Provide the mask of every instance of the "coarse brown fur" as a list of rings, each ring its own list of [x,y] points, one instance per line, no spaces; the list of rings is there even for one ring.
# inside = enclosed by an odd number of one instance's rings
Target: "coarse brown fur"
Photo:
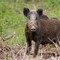
[[[58,20],[59,21],[55,20],[47,20],[49,21],[44,20],[40,20],[39,26],[37,27],[39,27],[38,31],[34,32],[30,32],[28,28],[27,27],[26,25],[26,38],[28,35],[28,40],[27,38],[28,43],[28,45],[29,43],[31,48],[31,42],[32,40],[35,41],[35,45],[36,43],[35,48],[34,57],[36,55],[38,50],[37,50],[40,43],[46,42],[50,42],[48,41],[43,40],[46,39],[48,40],[48,36],[50,39],[54,39],[53,38],[58,36],[60,40],[60,21]],[[58,42],[60,41],[56,40],[56,41],[59,46],[59,43]],[[28,49],[30,50],[32,48]],[[37,47],[36,48],[36,46],[37,46]]]
[[[26,17],[28,18],[28,20],[26,24],[26,28],[25,28],[25,36],[26,36],[26,41],[27,41],[27,51],[26,52],[28,54],[30,53],[30,50],[31,50],[32,41],[34,41],[35,43],[34,55],[33,56],[35,57],[37,54],[38,53],[39,46],[41,43],[44,43],[44,42],[51,42],[48,40],[48,36],[50,39],[56,38],[55,40],[60,47],[59,41],[58,41],[57,36],[59,38],[60,41],[60,21],[58,20],[53,19],[52,21],[51,19],[45,20],[45,19],[41,19],[39,18],[40,13],[37,13],[35,14],[34,12],[33,15],[31,16],[29,13],[30,12],[28,8],[27,11],[25,10],[24,13]],[[33,29],[30,28],[35,27]],[[32,16],[34,16],[32,17]],[[35,17],[33,18],[33,17]],[[26,12],[25,11],[26,11]]]
[[[38,9],[37,12],[39,14],[39,18],[43,20],[48,20],[49,19],[48,16],[43,13],[43,9]]]
[[[43,15],[40,16],[40,19],[44,20],[48,20],[49,19],[48,16],[43,14]]]

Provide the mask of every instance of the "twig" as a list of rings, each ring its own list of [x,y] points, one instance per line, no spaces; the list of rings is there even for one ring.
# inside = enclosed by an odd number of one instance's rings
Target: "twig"
[[[25,60],[26,56],[26,53],[27,45],[26,43],[25,53],[23,55],[23,59],[21,60]]]
[[[13,33],[4,37],[0,37],[0,40],[6,41],[6,40],[10,39],[16,35],[16,33],[14,31]]]
[[[48,37],[49,40],[54,44],[56,48],[59,47],[56,43],[52,42],[54,41],[52,40]]]
[[[12,60],[17,60],[14,54],[14,52],[15,51],[11,50],[12,56]]]

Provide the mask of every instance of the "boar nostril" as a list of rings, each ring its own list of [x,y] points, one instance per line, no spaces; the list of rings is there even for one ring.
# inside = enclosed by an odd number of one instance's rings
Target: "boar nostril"
[[[36,30],[35,26],[32,26],[31,29],[33,31],[35,31]]]
[[[34,30],[36,29],[32,29],[30,30]]]
[[[34,28],[32,29],[31,30],[31,31],[35,31],[37,29]]]

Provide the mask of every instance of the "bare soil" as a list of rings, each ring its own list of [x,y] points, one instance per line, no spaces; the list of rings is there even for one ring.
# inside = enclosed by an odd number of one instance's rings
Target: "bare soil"
[[[58,47],[56,48],[55,46],[51,44],[41,45],[41,49],[40,47],[39,50],[38,55],[34,58],[33,59],[34,46],[33,44],[32,49],[29,55],[27,55],[25,54],[26,48],[26,46],[7,46],[3,44],[0,44],[0,60],[60,60],[60,48]]]

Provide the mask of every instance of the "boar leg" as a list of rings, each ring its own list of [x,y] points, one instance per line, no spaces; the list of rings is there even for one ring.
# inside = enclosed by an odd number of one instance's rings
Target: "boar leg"
[[[26,54],[29,54],[31,49],[31,38],[30,34],[27,34],[26,32],[26,37],[27,47]]]
[[[35,58],[38,52],[39,46],[42,40],[40,39],[36,41],[35,42],[35,46],[33,58],[34,56]]]
[[[27,40],[27,49],[26,54],[28,54],[28,56],[31,50],[31,40]]]

